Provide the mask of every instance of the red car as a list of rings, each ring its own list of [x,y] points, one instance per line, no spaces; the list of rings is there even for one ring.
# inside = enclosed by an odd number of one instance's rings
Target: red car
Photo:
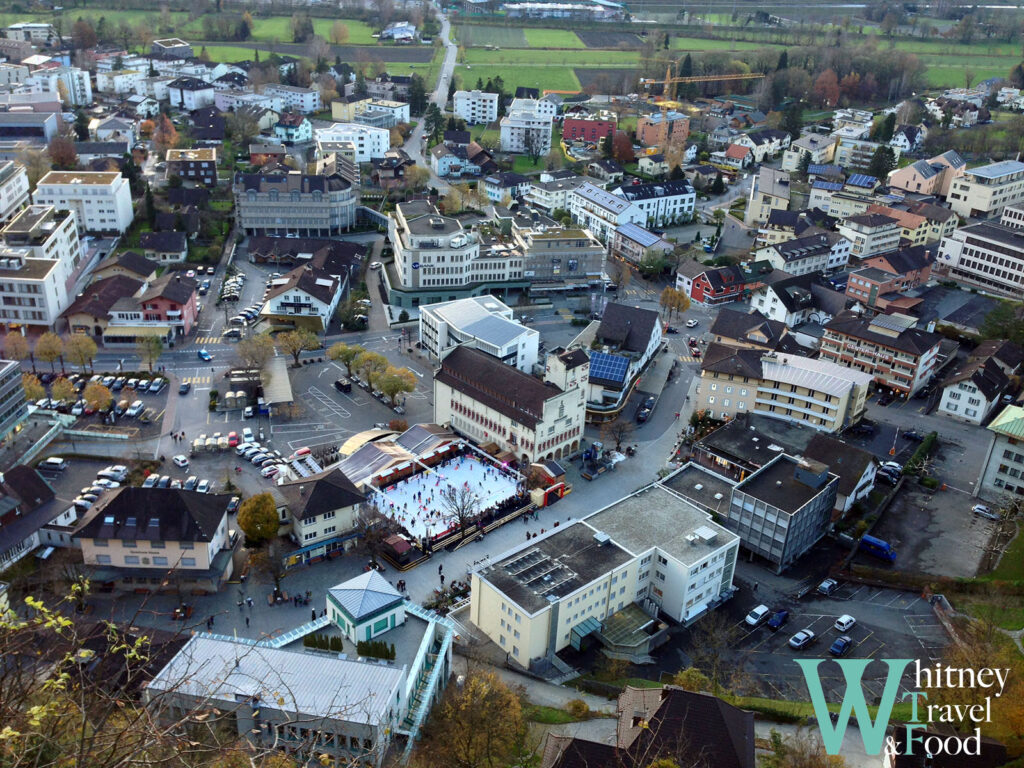
[[[235,447],[239,445],[239,438],[237,432],[232,431],[228,433],[228,443],[229,447]]]

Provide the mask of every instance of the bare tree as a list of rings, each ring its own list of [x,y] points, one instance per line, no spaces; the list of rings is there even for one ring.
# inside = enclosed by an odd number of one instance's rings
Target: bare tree
[[[466,536],[466,527],[475,522],[481,511],[479,497],[471,488],[465,486],[457,487],[447,486],[440,494],[439,500],[443,517],[446,523],[457,525],[460,531],[460,540]]]
[[[634,428],[633,423],[622,418],[619,418],[614,421],[605,423],[601,428],[601,433],[607,442],[614,442],[616,451],[621,450],[622,444],[625,441],[633,434]]]
[[[364,503],[360,507],[355,523],[355,528],[359,538],[359,545],[366,553],[372,562],[379,562],[386,538],[392,533],[393,527],[392,521],[384,515],[376,505],[371,503]]]

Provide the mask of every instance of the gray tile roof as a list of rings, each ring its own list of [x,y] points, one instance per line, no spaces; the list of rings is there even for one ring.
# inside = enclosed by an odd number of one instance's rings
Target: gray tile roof
[[[375,570],[371,570],[327,590],[353,620],[357,622],[380,611],[403,601],[404,597]]]

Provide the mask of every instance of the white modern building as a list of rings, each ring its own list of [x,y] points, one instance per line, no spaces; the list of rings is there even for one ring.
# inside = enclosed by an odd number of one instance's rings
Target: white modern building
[[[115,232],[123,234],[131,225],[134,215],[128,179],[118,172],[64,171],[50,171],[38,181],[33,199],[36,204],[53,206],[59,211],[69,210],[75,213],[80,232],[93,232],[102,233]]]
[[[147,70],[122,69],[96,73],[96,90],[101,93],[119,96],[136,93],[139,85],[143,79],[147,77]]]
[[[4,28],[4,37],[13,40],[22,40],[37,44],[47,45],[51,43],[60,41],[60,36],[52,24],[44,22],[19,22]]]
[[[178,77],[167,84],[168,96],[171,106],[190,111],[213,105],[215,101],[215,90],[212,84],[193,76]]]
[[[998,222],[983,222],[960,228],[942,239],[938,252],[937,267],[952,279],[994,294],[1015,298],[1020,298],[1024,285],[1024,229]]]
[[[453,111],[456,117],[463,119],[470,125],[493,122],[498,119],[498,103],[499,95],[495,93],[484,92],[479,90],[458,90],[453,97]]]
[[[958,215],[965,218],[982,218],[1000,215],[1004,207],[1024,202],[1024,163],[1016,160],[1007,160],[964,171],[963,175],[952,180],[947,198],[950,208]]]
[[[695,209],[696,193],[690,182],[685,179],[679,179],[631,185],[623,185],[614,190],[614,194],[629,201],[639,209],[643,218],[640,223],[645,226],[656,227],[690,222]]]
[[[367,163],[374,159],[381,159],[390,148],[390,131],[386,129],[373,127],[356,123],[333,123],[330,127],[315,130],[315,138],[316,142],[333,143],[349,142],[355,147],[355,163]]]
[[[585,229],[590,231],[603,242],[608,242],[615,230],[623,224],[632,223],[644,226],[647,220],[647,216],[638,204],[624,196],[609,192],[591,183],[585,183],[569,193],[567,199],[569,212],[575,222]]]
[[[553,115],[541,107],[551,102],[516,99],[500,122],[500,148],[502,152],[544,155],[551,149],[551,139]]]
[[[850,244],[849,255],[858,259],[863,259],[875,255],[889,252],[898,249],[901,229],[897,220],[879,213],[864,213],[849,217],[838,224],[837,230]]]
[[[1024,440],[1024,408],[1014,405],[1008,405],[991,421],[987,428],[992,434],[992,439],[985,456],[979,481],[975,486],[974,495],[982,494],[987,498],[996,499],[1005,495],[1024,496],[1024,453],[1021,449],[1021,444]]]
[[[818,165],[830,163],[834,159],[836,144],[835,137],[815,134],[806,134],[792,142],[788,149],[784,151],[781,167],[783,171],[792,172],[797,171],[804,155],[809,155],[809,165]]]
[[[40,91],[58,96],[68,106],[82,106],[91,104],[93,100],[92,86],[89,71],[66,65],[35,70],[27,81]]]
[[[522,110],[533,112],[539,115],[553,119],[558,116],[558,104],[554,95],[548,95],[538,99],[524,98],[514,98],[509,107],[509,111]]]
[[[323,107],[319,90],[313,88],[309,88],[278,84],[268,84],[263,87],[262,94],[280,99],[283,104],[284,108],[304,114],[309,114],[321,111]]]
[[[471,572],[470,620],[517,663],[529,668],[571,645],[578,649],[583,638],[595,636],[611,650],[626,652],[635,643],[644,652],[648,646],[637,638],[657,632],[659,612],[678,622],[691,622],[731,595],[740,538],[713,521],[710,515],[664,485],[655,482],[577,522],[523,544]],[[634,632],[612,633],[612,625]]]
[[[6,223],[29,202],[29,182],[27,172],[24,166],[9,160],[0,162],[0,224]]]
[[[464,345],[478,349],[526,373],[531,373],[538,361],[539,332],[515,321],[513,310],[496,298],[489,295],[421,306],[419,316],[419,339],[431,360],[438,362],[454,347]]]

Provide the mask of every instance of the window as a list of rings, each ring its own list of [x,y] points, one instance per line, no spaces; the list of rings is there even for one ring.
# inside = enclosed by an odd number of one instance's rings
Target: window
[[[108,539],[100,539],[98,538],[93,540],[94,546],[99,547],[108,547]]]
[[[161,541],[151,541],[151,547],[155,549],[162,549],[166,547],[165,542]]]
[[[127,548],[134,548],[136,545],[136,541],[132,540],[122,540],[122,547]]]
[[[168,565],[168,561],[167,557],[163,556],[154,556],[152,559],[154,565],[164,566]]]
[[[101,555],[96,555],[96,560],[97,564],[111,564],[111,556],[109,555],[99,554]]]
[[[195,567],[196,563],[196,559],[191,557],[182,557],[181,562],[182,566],[187,567]]]
[[[124,558],[124,563],[127,565],[137,565],[141,562],[139,556],[131,555],[126,555]]]

